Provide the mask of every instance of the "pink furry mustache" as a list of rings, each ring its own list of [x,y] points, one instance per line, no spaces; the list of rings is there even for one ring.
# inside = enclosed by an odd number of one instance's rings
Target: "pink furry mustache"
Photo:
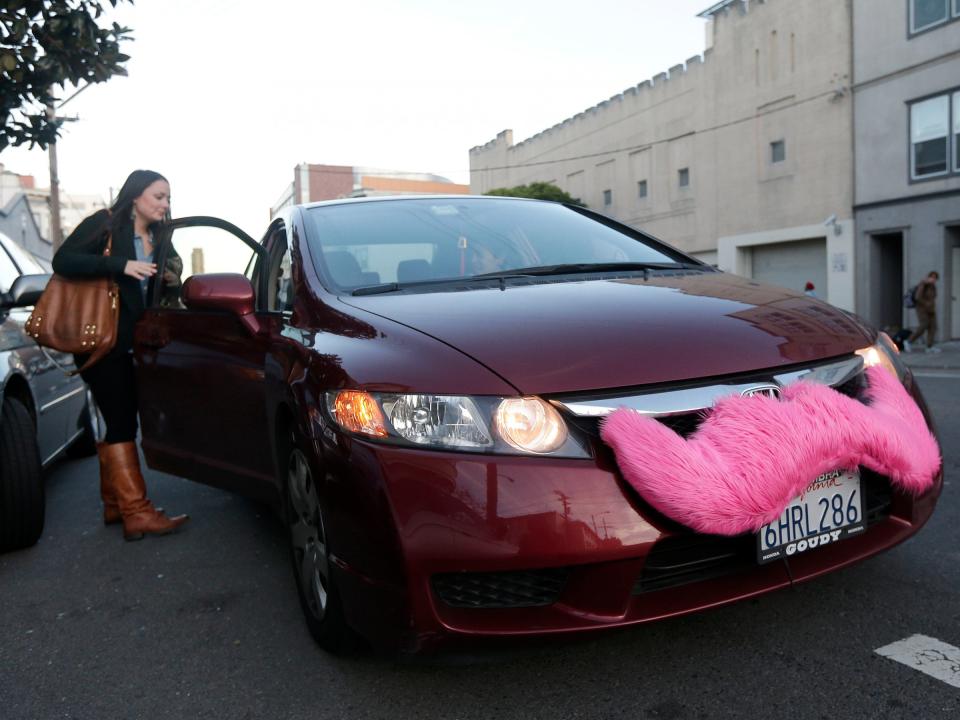
[[[826,472],[863,466],[888,477],[895,486],[917,495],[930,488],[941,461],[937,442],[927,427],[921,411],[898,380],[880,366],[867,369],[869,406],[825,386],[802,381],[784,388],[781,400],[763,396],[732,396],[719,401],[689,440],[657,421],[621,407],[603,422],[601,437],[614,451],[623,476],[648,502],[665,515],[701,533],[732,535],[756,530],[779,516],[783,510],[813,479]]]

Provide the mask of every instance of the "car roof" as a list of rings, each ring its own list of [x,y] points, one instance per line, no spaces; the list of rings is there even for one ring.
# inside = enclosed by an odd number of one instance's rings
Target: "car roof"
[[[441,195],[391,195],[371,197],[364,197],[344,198],[299,204],[295,206],[302,209],[338,205],[419,200],[481,200],[486,201],[501,200],[521,202],[548,203],[560,204],[553,201],[503,196],[477,195],[465,195],[461,194]]]

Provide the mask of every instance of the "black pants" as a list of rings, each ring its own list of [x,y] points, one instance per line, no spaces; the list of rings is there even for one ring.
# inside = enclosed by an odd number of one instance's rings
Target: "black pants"
[[[88,369],[82,372],[81,376],[90,388],[106,424],[105,443],[115,443],[135,441],[138,429],[138,407],[135,374],[132,354],[124,350],[115,350]],[[79,368],[88,356],[75,354],[75,362]]]

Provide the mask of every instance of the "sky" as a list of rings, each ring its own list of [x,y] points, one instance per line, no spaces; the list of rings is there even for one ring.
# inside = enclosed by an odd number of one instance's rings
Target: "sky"
[[[109,196],[135,167],[158,170],[171,181],[173,216],[211,215],[231,221],[258,239],[266,230],[270,209],[292,180],[297,163],[349,165],[438,174],[460,183],[469,183],[469,149],[493,139],[501,130],[512,129],[516,143],[704,51],[705,20],[697,17],[713,0],[485,0],[481,3],[440,0],[370,0],[348,3],[321,0],[139,0],[108,11],[103,20],[131,27],[134,40],[123,44],[128,74],[85,89],[58,112],[78,119],[67,124],[57,149],[62,192]],[[11,147],[0,153],[6,171],[34,175],[39,186],[48,187],[48,153]]]

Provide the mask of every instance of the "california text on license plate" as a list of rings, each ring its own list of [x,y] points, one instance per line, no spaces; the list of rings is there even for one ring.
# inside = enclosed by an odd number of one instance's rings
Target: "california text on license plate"
[[[863,531],[865,526],[859,471],[835,470],[819,476],[794,500],[788,505],[778,519],[762,527],[757,535],[757,557],[760,564],[796,555],[840,540]]]

